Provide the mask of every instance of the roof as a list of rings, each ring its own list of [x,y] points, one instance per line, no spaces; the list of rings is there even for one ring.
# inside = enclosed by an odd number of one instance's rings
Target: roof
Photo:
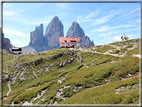
[[[18,48],[11,48],[14,49],[20,49]]]
[[[69,43],[80,42],[80,37],[60,37],[59,42],[62,43]]]

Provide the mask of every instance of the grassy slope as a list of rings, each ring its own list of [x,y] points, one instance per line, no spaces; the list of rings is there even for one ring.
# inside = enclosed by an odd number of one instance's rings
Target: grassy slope
[[[132,104],[139,103],[139,89],[136,89],[132,87],[131,89],[127,90],[126,91],[127,87],[140,83],[139,82],[139,77],[137,76],[133,78],[132,79],[116,81],[115,82],[111,82],[102,86],[93,88],[87,90],[83,90],[83,91],[73,96],[62,102],[60,103],[65,104]],[[125,87],[125,91],[123,91],[119,94],[116,94],[116,88],[123,86]]]
[[[128,51],[125,57],[116,57],[108,55],[104,55],[88,52],[79,52],[83,54],[83,63],[84,63],[83,67],[78,70],[77,68],[82,64],[76,60],[70,64],[68,64],[63,68],[57,69],[57,65],[50,67],[48,71],[43,70],[39,72],[35,71],[35,72],[39,79],[34,76],[32,68],[27,68],[24,76],[27,80],[22,81],[18,78],[23,71],[23,68],[19,68],[20,72],[15,84],[11,85],[12,90],[9,95],[7,99],[4,100],[4,104],[11,104],[13,100],[17,104],[23,103],[26,101],[31,101],[31,99],[37,96],[37,93],[41,94],[44,89],[46,91],[42,97],[34,101],[33,103],[44,104],[54,103],[54,101],[65,104],[74,104],[72,103],[81,104],[114,104],[118,103],[123,104],[139,104],[139,92],[138,88],[131,88],[119,94],[115,94],[117,88],[121,86],[126,86],[123,88],[127,88],[127,86],[133,86],[139,83],[139,79],[138,75],[139,69],[139,59],[130,55],[139,53],[139,46],[133,50]],[[53,49],[55,50],[50,50],[46,52],[42,55],[15,55],[18,57],[14,59],[14,55],[6,54],[3,55],[3,64],[4,72],[6,73],[5,67],[9,65],[13,61],[14,65],[17,61],[18,64],[24,63],[28,63],[36,60],[40,58],[48,58],[59,53],[67,52],[67,49]],[[44,61],[36,66],[32,65],[35,69],[39,69],[40,67],[54,63],[58,64],[58,62],[71,59],[72,56],[68,54],[64,56],[51,61]],[[64,101],[55,97],[57,91],[66,85],[70,85],[70,88],[64,89],[62,94],[68,98]],[[3,98],[8,91],[7,83],[3,83]],[[10,67],[7,74],[12,74],[16,69]],[[105,45],[104,52],[112,48],[109,46]],[[61,84],[56,81],[60,80],[64,77],[65,79],[62,84]],[[75,87],[79,87],[83,86],[75,92],[73,89]],[[25,90],[32,87],[35,87],[27,92]],[[97,50],[102,50],[102,47],[98,47]],[[130,40],[132,43],[138,40]],[[100,85],[104,85],[99,87],[91,88]],[[125,44],[120,42],[118,45]],[[127,79],[129,80],[122,80],[122,78]],[[115,43],[112,45],[116,45],[119,43]],[[131,78],[128,74],[132,74]],[[110,62],[115,61],[115,64]],[[11,83],[14,81],[12,79]],[[106,80],[108,81],[106,85]]]

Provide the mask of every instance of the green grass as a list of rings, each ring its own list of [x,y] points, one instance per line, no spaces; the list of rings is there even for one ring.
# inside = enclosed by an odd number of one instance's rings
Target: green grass
[[[102,45],[104,46],[97,47],[95,50],[98,52],[105,53],[106,51],[116,49],[108,45]],[[94,51],[94,50],[93,49],[93,51]]]
[[[17,104],[23,103],[26,101],[30,101],[37,96],[37,93],[41,94],[42,90],[46,90],[45,94],[39,98],[34,101],[33,104],[45,104],[54,103],[54,101],[65,104],[139,104],[139,90],[131,88],[131,89],[120,94],[115,94],[117,87],[125,87],[137,84],[139,83],[138,79],[139,69],[139,59],[130,55],[134,54],[139,53],[139,44],[138,47],[133,50],[127,50],[127,47],[119,52],[115,51],[114,54],[121,54],[127,51],[126,56],[122,57],[116,57],[109,55],[105,55],[88,52],[82,52],[78,51],[83,55],[83,65],[78,57],[79,62],[75,59],[71,64],[67,64],[65,67],[57,69],[59,62],[62,62],[66,60],[69,60],[76,55],[75,54],[72,56],[68,54],[68,49],[53,49],[45,52],[40,55],[34,54],[36,55],[21,55],[3,54],[3,68],[6,73],[6,66],[11,65],[13,60],[13,64],[19,63],[20,66],[22,63],[27,63],[32,62],[41,58],[43,59],[43,60],[40,64],[36,66],[32,64],[31,65],[34,69],[35,73],[38,77],[38,78],[34,75],[32,67],[26,68],[24,67],[26,71],[24,75],[25,80],[20,80],[20,76],[23,71],[23,66],[22,68],[13,68],[9,66],[8,75],[10,75],[11,83],[11,87],[12,91],[9,94],[8,98],[4,100],[3,104],[10,104],[13,100]],[[58,90],[69,85],[71,86],[63,90],[63,96],[69,98],[64,101],[60,98],[56,98],[55,96]],[[48,58],[63,52],[66,52],[67,54],[59,58],[49,61],[45,61],[44,58],[49,59]],[[97,51],[105,52],[114,48],[107,45],[97,47]],[[13,82],[12,76],[16,70],[20,72],[14,85]],[[8,90],[7,83],[6,81],[3,86],[3,97],[7,94]],[[54,63],[56,65],[53,67],[49,67],[48,71],[43,67]],[[116,43],[112,45],[119,45],[129,41],[124,42]],[[65,78],[60,85],[57,81],[63,79],[61,78]],[[30,88],[34,87],[34,88],[28,91],[24,91]],[[74,87],[76,87],[77,91],[73,91]],[[42,67],[42,71],[37,71]],[[106,85],[106,80],[110,82]],[[121,78],[128,79],[126,80],[121,80]],[[96,86],[100,86],[101,87],[91,88]],[[90,46],[86,49],[92,49]],[[133,75],[130,77],[127,75],[129,74]],[[132,47],[132,45],[129,45],[128,48]],[[17,57],[14,60],[14,56],[19,56]],[[133,42],[138,40],[130,40]],[[81,65],[82,67],[78,69]],[[83,87],[79,89],[78,87]],[[115,61],[115,63],[111,62]],[[17,72],[15,75],[19,73]],[[2,75],[5,76],[5,74]]]
[[[128,74],[134,75],[135,73],[139,72],[139,59],[135,58],[130,59],[124,60],[123,65],[119,66],[119,69],[116,70],[118,71],[113,73],[111,79],[110,77],[110,81],[113,81],[120,80],[122,76],[122,78],[127,78],[128,76]]]
[[[61,104],[127,104],[136,103],[139,99],[139,93],[138,89],[134,89],[128,90],[126,92],[119,94],[115,94],[116,90],[116,88],[121,86],[124,85],[129,86],[133,84],[134,86],[134,84],[138,84],[139,82],[139,78],[137,75],[136,77],[131,79],[118,81],[109,83],[99,87],[95,87],[90,89],[81,91],[80,93],[76,94],[75,95],[60,103]]]

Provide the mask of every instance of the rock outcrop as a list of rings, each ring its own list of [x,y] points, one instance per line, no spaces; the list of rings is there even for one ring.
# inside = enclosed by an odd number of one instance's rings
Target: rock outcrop
[[[94,46],[93,40],[92,42],[88,36],[85,36],[85,34],[83,30],[77,22],[75,20],[75,23],[74,21],[68,31],[66,36],[69,37],[81,37],[81,41],[80,45],[81,47],[90,46]]]
[[[0,42],[0,48],[8,50],[10,52],[12,47],[14,46],[11,44],[9,39],[4,37],[4,32],[3,34],[0,26],[0,29],[1,35],[3,39],[3,43],[1,44]],[[1,45],[2,45],[2,46],[1,47]]]
[[[61,20],[60,22],[57,16],[55,16],[49,24],[46,29],[46,31],[44,37],[44,43],[46,47],[55,48],[55,47],[59,47],[59,37],[64,37],[63,28],[63,23],[62,25]]]
[[[41,25],[38,27],[36,25],[35,31],[32,31],[30,34],[30,41],[29,45],[39,46],[39,47],[44,45],[43,39],[44,41],[43,30],[43,24],[39,24]]]

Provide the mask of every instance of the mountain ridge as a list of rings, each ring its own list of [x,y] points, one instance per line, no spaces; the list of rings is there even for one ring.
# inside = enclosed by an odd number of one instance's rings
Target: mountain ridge
[[[74,21],[70,27],[67,32],[66,37],[80,37],[81,38],[80,47],[85,47],[92,46],[96,46],[94,44],[87,35],[85,35],[84,31],[76,21]]]
[[[44,51],[49,49],[58,48],[60,47],[59,40],[60,37],[64,37],[64,32],[63,34],[64,28],[64,27],[62,23],[59,19],[58,16],[55,16],[51,21],[46,28],[45,35],[44,33],[43,26],[42,22],[38,27],[36,25],[35,30],[30,33],[30,41],[28,46],[21,47],[23,51],[23,53],[28,53],[39,52]],[[94,46],[94,44],[87,35],[86,36],[83,30],[80,26],[76,21],[74,21],[69,29],[68,29],[66,37],[81,37],[81,39],[80,46],[83,47]]]
[[[2,31],[1,27],[0,26],[1,38],[2,38],[2,44],[0,43],[0,48],[8,50],[8,52],[11,52],[12,47],[15,47],[11,44],[10,39],[7,38],[5,38],[4,33]],[[2,46],[1,45],[2,45]]]

